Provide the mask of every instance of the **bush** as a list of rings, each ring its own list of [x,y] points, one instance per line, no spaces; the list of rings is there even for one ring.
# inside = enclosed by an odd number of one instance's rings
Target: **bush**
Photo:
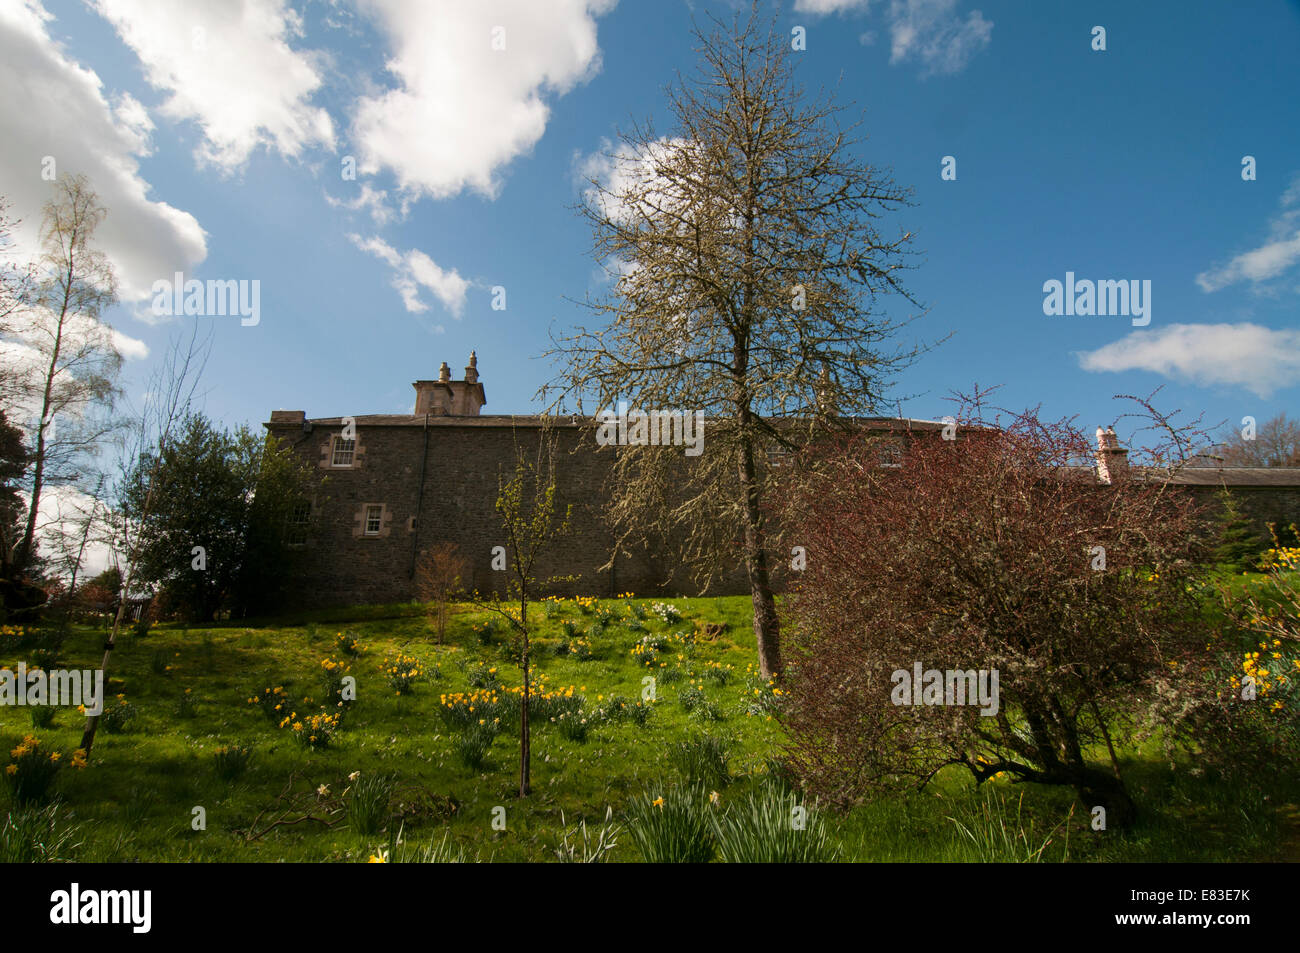
[[[657,797],[644,794],[633,800],[628,811],[628,833],[647,863],[707,863],[714,856],[716,845],[707,794],[697,789],[670,788]]]
[[[731,779],[728,766],[729,742],[723,738],[706,734],[686,741],[675,742],[668,750],[669,762],[692,784],[713,788],[724,787]]]
[[[390,804],[396,781],[392,775],[375,775],[354,780],[346,792],[345,806],[349,825],[355,832],[365,835],[377,833],[386,826],[390,818]]]
[[[39,729],[46,729],[52,726],[57,712],[57,707],[52,705],[40,705],[30,707],[30,719],[33,727]]]
[[[252,753],[251,747],[236,745],[231,745],[217,748],[213,755],[215,773],[221,780],[229,782],[235,781],[246,772],[250,764]]]
[[[831,843],[824,821],[818,812],[801,804],[797,795],[772,785],[764,785],[720,816],[716,813],[710,815],[721,861],[733,863],[824,863],[838,860],[840,849]]]
[[[350,657],[355,658],[360,655],[362,650],[358,639],[352,632],[340,632],[336,634],[335,644],[338,650],[343,654]]]

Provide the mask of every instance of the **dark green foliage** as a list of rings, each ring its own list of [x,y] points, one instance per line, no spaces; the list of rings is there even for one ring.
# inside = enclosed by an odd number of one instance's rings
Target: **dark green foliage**
[[[162,587],[171,610],[186,618],[209,621],[224,612],[240,615],[274,608],[299,551],[293,544],[309,524],[309,499],[317,479],[307,465],[286,449],[242,426],[234,431],[220,430],[200,414],[187,417],[158,460],[148,457],[140,459],[124,499],[129,514],[138,517],[150,492],[147,518],[142,531],[136,583]]]
[[[1220,495],[1222,507],[1218,520],[1218,544],[1214,552],[1216,562],[1230,566],[1237,571],[1245,571],[1254,568],[1254,564],[1262,548],[1259,534],[1239,505],[1235,497],[1225,489]]]

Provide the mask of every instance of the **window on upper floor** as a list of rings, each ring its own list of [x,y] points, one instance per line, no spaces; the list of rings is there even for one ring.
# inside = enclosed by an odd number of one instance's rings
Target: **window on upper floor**
[[[382,527],[383,509],[383,504],[375,505],[367,505],[364,527],[364,535],[371,536],[379,536]]]
[[[340,436],[334,436],[331,464],[334,467],[352,467],[355,451],[355,439],[347,439]]]

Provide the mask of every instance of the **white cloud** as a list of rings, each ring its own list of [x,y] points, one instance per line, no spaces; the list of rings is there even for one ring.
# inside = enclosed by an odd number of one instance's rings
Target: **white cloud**
[[[363,174],[392,170],[402,191],[444,199],[469,188],[493,198],[499,190],[498,169],[532,148],[544,132],[550,114],[543,93],[562,95],[600,70],[595,17],[613,8],[614,0],[496,0],[468,3],[461,0],[432,0],[414,4],[401,0],[364,0],[363,9],[373,15],[393,48],[386,69],[397,79],[396,87],[360,100],[353,124]],[[493,29],[504,28],[505,50],[493,50]]]
[[[358,248],[380,259],[393,269],[392,285],[400,294],[408,312],[417,313],[427,311],[429,306],[420,298],[421,288],[429,291],[457,318],[462,313],[470,283],[454,270],[448,271],[441,268],[425,253],[417,249],[401,253],[378,237],[365,239],[353,232],[347,236]]]
[[[408,202],[403,202],[397,211],[389,205],[387,191],[374,189],[367,183],[361,183],[357,196],[351,200],[336,198],[325,192],[326,201],[331,207],[342,208],[352,211],[367,211],[375,224],[382,227],[396,220],[405,219],[409,206]]]
[[[51,197],[50,182],[41,179],[43,157],[53,157],[57,174],[86,174],[108,213],[94,240],[113,262],[122,299],[129,302],[147,299],[154,278],[190,268],[207,257],[204,232],[193,215],[149,198],[150,185],[140,177],[137,157],[148,154],[152,123],[145,109],[129,95],[120,95],[111,107],[98,76],[69,59],[46,31],[51,17],[36,0],[18,3],[0,3],[0,114],[0,167],[6,171],[4,190],[22,224],[15,234],[16,250],[23,258],[36,256],[42,206]]]
[[[885,16],[891,37],[891,64],[915,60],[923,65],[925,75],[957,73],[966,67],[972,57],[990,44],[993,25],[976,9],[963,19],[957,10],[958,0],[890,0]],[[872,0],[796,0],[795,11],[819,15],[866,11]],[[874,43],[874,34],[867,32],[859,39],[865,46]]]
[[[37,541],[41,554],[52,559],[56,572],[62,574],[65,567],[58,558],[64,554],[73,559],[80,547],[86,517],[95,509],[96,498],[72,486],[46,485],[42,490],[38,511]],[[87,540],[78,575],[78,586],[113,565],[112,548],[104,542],[92,538]],[[26,507],[30,505],[30,493],[19,491]]]
[[[993,25],[977,10],[971,12],[963,21],[956,11],[957,0],[891,0],[889,12],[891,39],[891,64],[916,59],[924,65],[926,74],[952,74],[962,70],[973,56],[989,45]]]
[[[627,225],[637,217],[659,219],[663,209],[685,216],[689,214],[690,199],[659,170],[670,168],[687,144],[684,139],[662,137],[638,149],[622,143],[616,147],[608,140],[602,140],[600,150],[585,157],[575,157],[575,174],[582,186],[584,201],[592,208],[612,221]]]
[[[302,34],[301,18],[281,0],[207,0],[203,3],[178,3],[173,0],[90,0],[95,9],[112,25],[121,39],[137,54],[150,85],[169,94],[160,111],[171,119],[196,121],[204,135],[197,157],[229,171],[241,165],[257,147],[263,145],[296,158],[305,146],[334,146],[334,127],[326,110],[309,105],[309,99],[323,83],[318,54],[291,49],[287,41]]]
[[[1300,261],[1300,176],[1297,176],[1283,195],[1280,203],[1282,211],[1271,220],[1269,239],[1259,247],[1237,255],[1226,264],[1209,269],[1197,275],[1196,281],[1204,292],[1213,292],[1242,281],[1249,281],[1255,286],[1278,276]]]
[[[862,10],[869,8],[871,0],[797,0],[794,8],[796,12],[804,12],[816,15],[825,15]]]
[[[1172,324],[1155,331],[1136,331],[1097,350],[1079,355],[1080,366],[1091,372],[1143,370],[1204,385],[1232,385],[1241,387],[1263,398],[1269,397],[1274,391],[1300,383],[1300,330],[1274,330],[1252,323],[1222,324]]]

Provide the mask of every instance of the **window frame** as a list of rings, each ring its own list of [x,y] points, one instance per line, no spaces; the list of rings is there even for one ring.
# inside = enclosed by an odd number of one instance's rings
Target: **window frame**
[[[357,444],[356,438],[345,438],[341,434],[337,434],[332,437],[330,464],[330,468],[351,468],[355,465]],[[347,462],[339,463],[339,457],[341,453],[347,455]],[[351,444],[347,449],[343,449],[340,445],[344,443]]]

